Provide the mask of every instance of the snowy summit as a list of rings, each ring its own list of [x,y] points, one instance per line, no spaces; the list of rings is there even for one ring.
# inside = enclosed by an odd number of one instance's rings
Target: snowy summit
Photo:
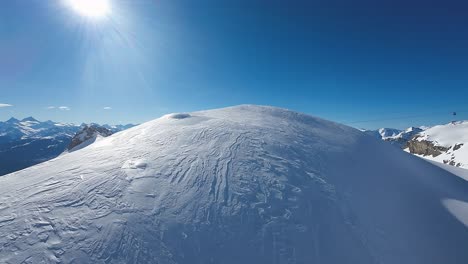
[[[30,168],[0,178],[0,263],[178,263],[182,264],[231,263],[281,264],[292,263],[409,263],[466,263],[468,238],[468,186],[464,180],[423,160],[397,149],[353,128],[287,110],[269,107],[246,105],[215,110],[168,115],[102,139],[87,147]]]

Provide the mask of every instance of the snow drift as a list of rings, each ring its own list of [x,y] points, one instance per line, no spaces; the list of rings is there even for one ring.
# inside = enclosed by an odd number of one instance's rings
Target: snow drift
[[[0,178],[0,263],[217,263],[263,263],[268,264],[299,263],[465,263],[468,258],[468,231],[464,224],[468,199],[468,186],[465,180],[352,128],[302,114],[276,108],[253,106],[241,106],[222,109],[166,116],[103,139],[86,148],[19,172]]]

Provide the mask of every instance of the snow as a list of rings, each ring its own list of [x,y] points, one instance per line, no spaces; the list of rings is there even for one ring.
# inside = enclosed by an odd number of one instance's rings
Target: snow
[[[425,158],[430,159],[441,163],[453,161],[456,166],[466,169],[468,169],[468,142],[464,142],[462,146],[458,149],[454,151],[453,148],[449,150],[446,152],[444,152],[436,157],[428,156],[423,158]],[[423,157],[420,155],[416,155],[421,157]]]
[[[190,118],[191,116],[190,114],[186,113],[172,113],[174,114],[170,114],[165,116],[166,118],[177,119],[181,119]]]
[[[425,157],[427,158],[441,163],[453,161],[456,166],[467,169],[468,167],[468,121],[460,121],[458,122],[451,123],[444,125],[440,125],[432,127],[420,133],[416,139],[420,141],[424,140],[432,142],[436,146],[440,146],[449,148],[449,150],[435,157]]]
[[[451,199],[444,199],[443,201],[443,205],[460,221],[467,227],[468,227],[468,204],[467,202]]]
[[[381,128],[377,131],[368,130],[363,132],[370,134],[371,135],[373,134],[371,133],[378,134],[378,136],[377,137],[383,139],[381,140],[390,141],[394,141],[403,140],[403,142],[409,140],[415,135],[424,130],[420,127],[418,128],[414,127],[410,127],[404,130],[401,130],[389,128]]]
[[[64,154],[75,151],[80,150],[87,147],[92,144],[99,142],[100,140],[104,138],[104,137],[98,134],[95,135],[90,138],[86,139],[85,140],[82,133],[79,137],[82,141],[82,143],[76,146],[69,150],[65,150]]]
[[[468,142],[468,121],[459,122],[451,123],[444,125],[440,125],[432,127],[419,134],[422,136],[417,139],[419,140],[424,140],[431,141],[435,143],[440,146],[449,147],[455,144],[463,142]]]
[[[462,201],[454,199],[442,199],[442,203],[453,216],[454,216],[468,228],[468,204],[466,201]],[[439,167],[452,173],[467,182],[463,183],[467,185],[468,179],[468,170],[441,163],[436,161],[428,160],[430,162]]]
[[[29,117],[24,119],[20,121],[16,119],[12,118],[6,122],[0,122],[0,131],[4,130],[3,134],[12,138],[12,139],[17,138],[25,139],[36,138],[43,138],[47,136],[57,137],[75,133],[79,127],[72,124],[60,124],[49,121],[45,122],[40,122],[33,118]],[[58,127],[61,129],[56,129]]]
[[[383,140],[391,138],[394,138],[398,136],[402,131],[397,129],[385,128],[380,128],[378,131],[378,132]]]
[[[306,115],[278,108],[245,105],[236,107],[196,112],[183,116],[169,115],[113,135],[87,147],[33,167],[0,178],[0,263],[258,263],[262,264],[309,263],[465,263],[468,256],[468,231],[466,225],[468,186],[463,179],[352,128]]]
[[[461,178],[468,182],[468,170],[461,168],[453,166],[446,164],[441,163],[430,159],[427,158],[429,157],[420,157],[424,159],[425,159],[429,162]]]

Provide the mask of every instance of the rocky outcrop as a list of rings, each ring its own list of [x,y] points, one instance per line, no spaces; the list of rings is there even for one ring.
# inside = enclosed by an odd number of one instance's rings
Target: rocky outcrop
[[[105,127],[93,124],[91,125],[84,125],[82,129],[73,137],[67,149],[69,151],[73,151],[88,146],[88,145],[93,143],[97,138],[99,136],[103,137],[107,137],[113,134],[113,132]]]
[[[459,161],[458,164],[454,159],[454,158],[453,156],[451,160],[443,160],[443,163],[446,164],[457,167],[460,167],[462,165]]]
[[[407,142],[405,148],[408,148],[410,153],[425,156],[429,156],[436,157],[438,156],[444,152],[445,152],[450,149],[448,148],[434,145],[434,143],[429,141],[423,140],[418,140],[417,136]]]
[[[426,159],[458,167],[468,168],[468,148],[465,143],[468,142],[468,121],[459,121],[443,125],[439,125],[431,127],[411,127],[403,131],[387,128],[382,128],[378,130],[363,130],[364,133],[378,138],[400,148],[409,153],[424,157]]]
[[[454,152],[455,151],[461,148],[464,144],[462,143],[458,144],[455,144],[453,148]]]

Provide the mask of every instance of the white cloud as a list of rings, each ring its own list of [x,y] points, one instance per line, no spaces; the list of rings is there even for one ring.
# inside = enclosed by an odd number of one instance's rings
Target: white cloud
[[[46,107],[46,109],[55,109],[57,107],[53,106],[48,106],[50,107]]]
[[[63,111],[67,111],[71,110],[71,108],[67,106],[62,106],[58,107],[58,109]]]
[[[8,104],[0,103],[0,108],[5,107],[10,107],[14,105]]]
[[[106,110],[112,110],[112,107],[107,106],[102,109]]]

